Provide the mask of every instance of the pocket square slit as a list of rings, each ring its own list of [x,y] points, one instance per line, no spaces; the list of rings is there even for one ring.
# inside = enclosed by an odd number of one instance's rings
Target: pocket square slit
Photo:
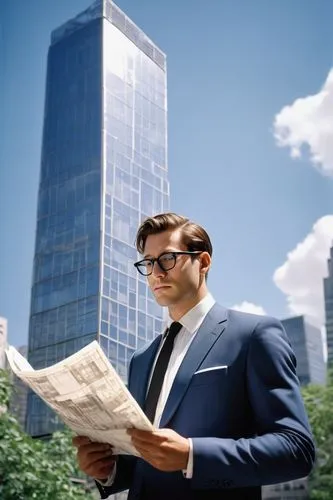
[[[227,369],[228,367],[227,365],[223,365],[221,366],[210,367],[203,369],[199,370],[194,373],[194,375],[210,371],[217,370]]]

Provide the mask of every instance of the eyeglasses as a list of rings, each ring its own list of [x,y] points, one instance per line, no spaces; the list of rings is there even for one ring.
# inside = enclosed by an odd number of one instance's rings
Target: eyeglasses
[[[159,266],[162,271],[166,272],[174,268],[176,264],[178,255],[197,255],[203,253],[200,251],[177,251],[173,252],[167,252],[162,254],[156,258],[147,258],[135,263],[134,264],[139,273],[145,276],[148,276],[152,274],[155,262],[157,262]]]

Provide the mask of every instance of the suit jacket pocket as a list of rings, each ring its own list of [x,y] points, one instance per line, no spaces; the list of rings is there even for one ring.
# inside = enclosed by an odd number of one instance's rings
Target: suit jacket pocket
[[[226,367],[219,368],[205,371],[199,371],[199,373],[195,373],[192,377],[190,384],[190,386],[200,386],[213,384],[223,380],[226,381],[227,377],[228,368]]]

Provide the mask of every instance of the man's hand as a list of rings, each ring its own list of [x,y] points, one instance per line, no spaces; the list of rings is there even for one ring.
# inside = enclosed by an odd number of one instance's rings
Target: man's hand
[[[106,480],[112,471],[116,461],[116,457],[113,455],[111,446],[103,443],[91,442],[89,438],[81,436],[73,437],[72,443],[77,449],[77,459],[79,467],[84,473],[96,479],[102,480]]]
[[[185,470],[187,467],[190,447],[188,439],[181,436],[171,429],[158,429],[152,432],[133,429],[128,429],[128,433],[131,437],[133,444],[144,460],[145,460],[158,470],[171,472],[172,471]]]

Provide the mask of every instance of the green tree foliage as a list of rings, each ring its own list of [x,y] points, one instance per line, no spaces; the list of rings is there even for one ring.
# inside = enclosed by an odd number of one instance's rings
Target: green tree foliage
[[[315,469],[309,478],[310,492],[310,496],[311,500],[333,500],[333,370],[330,370],[328,378],[328,382],[326,386],[309,385],[303,389],[303,396],[317,447],[317,463]]]
[[[63,432],[56,432],[49,441],[44,441],[33,439],[24,432],[17,421],[8,411],[8,405],[11,391],[9,377],[5,370],[0,370],[0,499],[5,500],[30,500],[34,499],[63,500],[92,500],[93,496],[87,489],[84,478],[79,472],[76,463],[75,450],[71,443],[71,434],[67,429]]]

